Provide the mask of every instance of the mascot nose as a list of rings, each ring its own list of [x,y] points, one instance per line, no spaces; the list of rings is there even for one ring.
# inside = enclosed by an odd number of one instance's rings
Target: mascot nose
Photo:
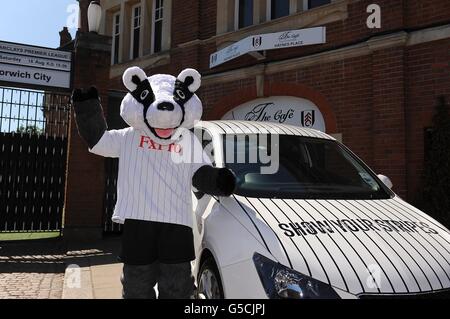
[[[173,111],[174,109],[174,105],[172,103],[168,102],[163,102],[159,104],[158,103],[157,109],[161,111]]]

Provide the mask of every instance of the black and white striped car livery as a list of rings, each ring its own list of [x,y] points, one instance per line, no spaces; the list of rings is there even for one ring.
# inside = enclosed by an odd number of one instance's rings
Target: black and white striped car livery
[[[253,198],[235,195],[231,199],[221,202],[227,212],[240,222],[249,231],[253,232],[255,237],[281,263],[290,268],[328,284],[335,288],[353,295],[389,294],[416,294],[447,290],[450,286],[450,233],[446,228],[421,211],[410,205],[397,196],[390,199],[376,200],[342,200]],[[315,130],[279,124],[242,121],[199,122],[198,127],[205,129],[213,136],[240,134],[272,134],[295,135],[319,139],[334,140],[331,136]]]

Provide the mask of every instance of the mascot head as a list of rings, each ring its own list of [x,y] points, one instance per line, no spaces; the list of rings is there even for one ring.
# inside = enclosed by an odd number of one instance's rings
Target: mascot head
[[[131,67],[124,72],[123,79],[123,83],[129,92],[122,101],[121,108],[121,116],[127,124],[136,129],[143,131],[157,142],[163,144],[171,143],[175,139],[179,137],[181,128],[190,129],[200,120],[203,112],[202,103],[195,93],[197,92],[201,84],[201,75],[195,69],[187,69],[181,72],[176,79],[175,76],[159,74],[148,77],[143,70],[138,67]]]

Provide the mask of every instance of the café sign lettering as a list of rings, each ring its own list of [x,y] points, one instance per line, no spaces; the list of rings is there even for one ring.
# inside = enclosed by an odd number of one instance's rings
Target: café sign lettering
[[[241,105],[228,112],[222,119],[225,120],[239,120],[263,122],[273,122],[283,124],[287,124],[301,127],[312,128],[324,132],[326,131],[325,122],[323,117],[318,107],[311,101],[302,98],[286,96],[278,96],[274,97],[264,98],[254,100]]]
[[[322,44],[326,42],[326,27],[316,27],[312,28],[286,31],[259,35],[250,36],[231,45],[215,53],[210,56],[210,68],[213,68],[238,57],[251,52],[303,46],[309,45]]]

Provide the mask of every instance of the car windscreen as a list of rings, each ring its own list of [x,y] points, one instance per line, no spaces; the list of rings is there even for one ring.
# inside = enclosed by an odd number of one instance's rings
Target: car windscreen
[[[388,199],[392,195],[363,163],[343,146],[335,141],[289,135],[241,135],[227,135],[223,137],[225,166],[232,170],[237,178],[237,187],[236,194],[248,197],[298,199]],[[276,169],[267,174],[268,158]]]

